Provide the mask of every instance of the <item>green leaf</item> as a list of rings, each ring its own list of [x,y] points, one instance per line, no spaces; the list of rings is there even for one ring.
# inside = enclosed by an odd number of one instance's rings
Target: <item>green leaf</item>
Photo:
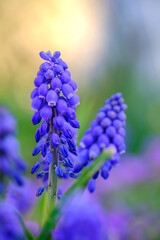
[[[94,173],[98,171],[98,170],[106,160],[109,160],[112,155],[113,155],[115,151],[114,147],[113,147],[106,149],[101,153],[99,157],[95,159],[91,165],[83,170],[82,173],[76,181],[68,190],[64,195],[60,202],[60,204],[56,206],[54,210],[51,213],[42,230],[40,234],[36,239],[39,240],[43,240],[48,238],[50,234],[51,230],[53,230],[55,226],[61,215],[61,208],[65,202],[69,195],[70,196],[74,192],[80,188],[82,188],[86,187],[88,180],[92,177]]]
[[[24,222],[22,217],[18,211],[16,211],[17,214],[23,228],[25,235],[27,238],[27,240],[34,240],[33,236],[32,235],[28,229],[27,228]]]

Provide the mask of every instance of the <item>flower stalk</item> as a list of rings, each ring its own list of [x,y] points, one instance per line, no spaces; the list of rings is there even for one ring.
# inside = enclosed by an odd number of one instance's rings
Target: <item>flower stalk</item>
[[[49,166],[49,172],[48,189],[48,212],[50,212],[54,208],[56,204],[57,194],[58,178],[56,174],[55,170],[58,165],[58,160],[59,156],[58,152],[59,148],[52,145],[51,140],[50,141],[50,151],[52,155],[53,159],[53,160]],[[57,113],[55,108],[53,108],[53,112],[52,117],[50,121],[50,137],[53,132],[58,133],[58,130],[55,129],[53,123],[53,119],[56,115],[57,117]]]

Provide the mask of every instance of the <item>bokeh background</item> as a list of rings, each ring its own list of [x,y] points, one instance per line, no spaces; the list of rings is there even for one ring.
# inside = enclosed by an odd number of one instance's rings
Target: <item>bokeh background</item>
[[[0,2],[0,27],[1,31],[0,38],[0,103],[8,107],[17,119],[18,123],[18,136],[21,146],[21,153],[28,163],[29,170],[35,160],[31,154],[35,144],[34,135],[36,128],[31,122],[32,110],[30,110],[30,94],[34,86],[33,81],[39,66],[42,61],[39,56],[40,50],[53,52],[58,50],[62,53],[62,57],[67,63],[72,74],[72,79],[78,83],[79,94],[81,103],[77,111],[81,127],[79,134],[79,138],[83,136],[84,131],[89,127],[90,121],[94,119],[96,113],[103,104],[105,99],[117,92],[122,92],[128,106],[127,113],[127,134],[126,138],[127,152],[122,158],[121,165],[114,170],[109,179],[105,182],[97,184],[97,192],[89,198],[95,198],[103,205],[112,221],[119,225],[117,214],[113,217],[114,211],[124,210],[123,214],[130,212],[135,216],[135,224],[146,224],[145,218],[149,219],[147,223],[150,227],[150,239],[158,239],[155,234],[160,228],[160,139],[160,30],[159,26],[160,18],[160,0],[136,0],[132,1],[124,0],[106,0],[95,1],[83,0],[79,1],[69,0],[48,0],[44,1],[40,0],[33,1],[29,0],[7,0]],[[147,211],[149,217],[143,217]],[[112,228],[112,236],[116,236]],[[123,215],[123,220],[129,215]],[[152,225],[159,227],[155,230]],[[30,169],[26,175],[30,176]]]

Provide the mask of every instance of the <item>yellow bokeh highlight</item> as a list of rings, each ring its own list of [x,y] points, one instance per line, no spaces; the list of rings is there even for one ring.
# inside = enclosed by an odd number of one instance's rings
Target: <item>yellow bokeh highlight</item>
[[[50,49],[53,53],[56,50],[61,51],[63,59],[67,62],[75,80],[80,80],[80,82],[86,83],[90,72],[93,71],[96,64],[99,59],[102,59],[103,48],[106,44],[104,36],[107,30],[107,24],[103,21],[106,17],[107,13],[106,5],[100,4],[96,1],[83,0],[79,1],[71,0],[46,0],[48,1],[40,0],[8,0],[0,2],[0,25],[1,29],[0,42],[0,50],[1,54],[0,61],[0,80],[2,88],[8,88],[8,83],[17,100],[23,103],[28,93],[33,86],[33,80],[39,65],[42,62],[38,54],[42,50],[46,51]]]

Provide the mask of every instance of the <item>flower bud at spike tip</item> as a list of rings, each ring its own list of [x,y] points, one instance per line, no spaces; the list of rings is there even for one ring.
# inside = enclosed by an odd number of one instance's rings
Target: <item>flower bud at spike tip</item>
[[[43,51],[42,50],[39,54],[42,59],[45,60],[49,60],[49,56]]]
[[[53,57],[52,56],[51,60],[54,61],[58,58],[60,57],[61,53],[59,51],[55,51],[57,52],[54,52]]]

